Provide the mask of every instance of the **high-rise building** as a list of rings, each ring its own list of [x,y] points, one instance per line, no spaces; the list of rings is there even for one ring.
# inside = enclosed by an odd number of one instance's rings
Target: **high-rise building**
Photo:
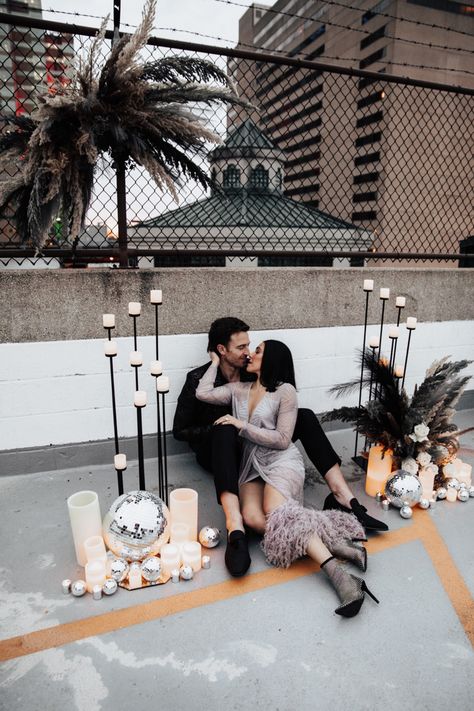
[[[472,125],[472,106],[443,94],[367,78],[353,78],[326,72],[264,62],[251,65],[247,60],[229,59],[229,71],[242,93],[259,109],[252,115],[275,144],[286,153],[285,194],[372,231],[377,237],[373,247],[378,251],[392,251],[395,242],[401,251],[414,251],[413,243],[424,244],[424,251],[458,251],[458,242],[472,233],[472,217],[468,208],[468,185],[473,183],[467,143],[462,155],[454,154],[460,150],[459,132]],[[255,3],[243,14],[239,26],[239,46],[285,56],[378,72],[415,79],[474,88],[471,39],[474,34],[474,6],[455,0],[340,0],[331,3],[314,0],[279,0],[270,8]],[[238,124],[245,116],[237,107],[228,113],[229,127]],[[419,165],[419,179],[413,178]]]
[[[0,98],[2,112],[12,112],[18,115],[29,114],[36,107],[38,94],[48,91],[52,92],[56,91],[58,84],[66,85],[70,80],[68,72],[74,58],[73,36],[69,34],[52,32],[41,29],[1,24],[0,29]],[[42,17],[41,0],[0,0],[0,12],[21,16]]]

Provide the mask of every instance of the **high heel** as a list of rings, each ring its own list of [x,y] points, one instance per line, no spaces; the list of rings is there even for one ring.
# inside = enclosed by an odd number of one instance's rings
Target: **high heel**
[[[321,566],[333,585],[342,604],[335,611],[336,614],[349,618],[357,615],[364,601],[366,592],[376,603],[380,603],[368,588],[364,580],[356,576],[347,573],[341,565],[332,557],[323,562]]]
[[[344,539],[330,546],[330,552],[337,558],[351,562],[361,569],[365,573],[367,569],[367,552],[364,546],[356,544],[360,539]]]

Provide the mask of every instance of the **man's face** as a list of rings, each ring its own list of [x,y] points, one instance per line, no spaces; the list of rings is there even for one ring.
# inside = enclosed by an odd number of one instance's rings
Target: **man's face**
[[[226,346],[219,344],[217,348],[221,360],[233,367],[242,368],[247,365],[247,358],[249,355],[249,337],[247,332],[237,332],[232,335]]]

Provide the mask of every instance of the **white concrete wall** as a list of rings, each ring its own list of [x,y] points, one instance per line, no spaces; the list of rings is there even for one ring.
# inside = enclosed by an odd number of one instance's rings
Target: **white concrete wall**
[[[0,450],[6,450],[108,439],[113,437],[109,361],[103,354],[103,339],[14,343],[0,344]],[[350,398],[336,399],[327,392],[331,386],[357,377],[359,372],[355,363],[355,351],[362,345],[362,326],[255,331],[251,332],[251,346],[255,347],[263,338],[278,338],[287,343],[294,355],[300,404],[321,412],[356,402],[358,391]],[[411,393],[415,383],[422,381],[426,368],[435,360],[449,354],[455,360],[474,357],[474,321],[447,321],[432,323],[420,323],[412,336],[406,386]],[[171,389],[167,399],[166,421],[167,429],[171,428],[176,401],[188,370],[206,361],[206,334],[190,335],[172,335],[160,337],[160,357],[171,382]],[[114,360],[118,415],[119,436],[134,436],[136,432],[136,419],[133,405],[134,375],[127,362],[132,346],[132,338],[118,338],[119,356]],[[143,416],[145,434],[156,431],[156,404],[152,379],[146,366],[140,371],[140,388],[148,391],[149,406],[145,408]],[[154,337],[139,338],[139,348],[143,353],[146,365],[154,358]],[[407,331],[403,328],[397,352],[397,362],[404,363]],[[370,325],[367,336],[378,335],[378,328]],[[383,352],[389,352],[389,341],[385,338]],[[474,369],[471,365],[466,373],[474,374]]]

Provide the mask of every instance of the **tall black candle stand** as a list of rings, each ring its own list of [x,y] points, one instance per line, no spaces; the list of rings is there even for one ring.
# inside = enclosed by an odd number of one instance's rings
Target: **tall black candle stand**
[[[380,326],[379,340],[378,353],[378,359],[380,360],[381,356],[382,342],[383,329],[384,321],[385,303],[389,298],[389,293],[387,296],[383,296],[380,293],[380,299],[382,302],[382,306]],[[374,399],[378,398],[377,397],[377,388],[375,388],[374,393]],[[381,291],[382,293],[382,288]]]
[[[394,370],[394,366],[396,347],[397,345],[398,335],[390,335],[390,332],[389,334],[389,338],[391,341],[390,358],[389,365],[389,369],[392,374]]]
[[[155,382],[157,417],[157,458],[158,476],[159,496],[163,501],[165,496],[164,489],[163,464],[162,442],[161,421],[159,393],[157,389],[157,382]],[[161,372],[152,373],[152,375],[156,381]]]
[[[397,317],[397,321],[396,326],[399,327],[401,318],[401,312],[404,307],[404,305],[401,306],[399,305],[396,306],[398,312]],[[392,366],[394,369],[396,357],[397,341],[394,342],[393,359],[393,366]]]
[[[405,383],[406,374],[408,358],[410,346],[412,331],[414,331],[416,327],[416,325],[412,326],[407,325],[408,335],[408,339],[406,352],[404,366],[403,378],[402,380],[401,387],[403,390]]]
[[[163,480],[164,494],[163,499],[168,506],[168,481],[167,458],[166,431],[165,399],[165,395],[169,392],[169,389],[158,391],[158,395],[161,395],[162,423],[163,421],[162,438],[162,450],[163,472]]]
[[[106,355],[109,359],[111,383],[112,404],[113,422],[114,434],[115,454],[119,454],[119,448],[118,431],[117,418],[116,403],[114,379],[113,359],[116,355],[116,353],[108,354],[106,352]],[[118,489],[119,495],[123,494],[123,483],[122,476],[117,473],[117,477]]]
[[[367,323],[369,296],[373,289],[373,282],[370,288],[366,288],[364,282],[364,291],[366,295],[364,321],[363,341],[362,350],[361,371],[360,378],[360,382],[358,404],[359,408],[361,406],[362,398],[363,381],[363,377],[365,358],[366,339]],[[358,432],[356,428],[355,444],[354,449],[354,458],[358,457],[357,456],[358,438]]]
[[[159,314],[158,310],[162,302],[161,298],[161,294],[155,294],[153,290],[150,293],[150,300],[155,310],[155,347],[156,359],[159,360]]]
[[[135,406],[137,414],[137,433],[138,453],[139,475],[139,490],[143,491],[146,490],[145,476],[144,457],[143,439],[142,416],[142,409],[146,405],[137,405],[135,402]]]

